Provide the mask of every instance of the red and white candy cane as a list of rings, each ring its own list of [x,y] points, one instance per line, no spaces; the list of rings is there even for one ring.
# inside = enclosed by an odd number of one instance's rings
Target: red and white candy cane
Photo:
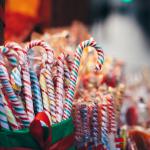
[[[109,135],[110,133],[114,134],[118,131],[115,130],[117,129],[116,126],[116,121],[115,110],[114,106],[115,108],[114,104],[114,100],[112,96],[111,95],[107,95],[106,97],[108,106],[108,131]]]
[[[19,62],[21,67],[21,71],[23,83],[23,92],[25,100],[26,110],[28,117],[30,121],[31,122],[34,118],[34,113],[33,102],[32,97],[31,84],[29,70],[29,66],[27,60],[26,51],[20,46],[16,43],[10,43],[6,45],[8,46],[7,47],[11,48],[17,51],[19,58]]]
[[[68,119],[66,118],[70,117],[74,95],[76,84],[77,79],[78,75],[79,65],[80,67],[80,61],[82,54],[84,48],[90,46],[95,48],[97,52],[98,56],[98,59],[96,67],[97,70],[100,70],[103,64],[104,60],[104,56],[102,48],[97,44],[93,38],[89,38],[91,39],[85,41],[80,44],[79,45],[76,49],[74,61],[72,68],[70,80],[70,82],[66,98],[65,100],[64,111],[63,119]]]
[[[63,104],[65,92],[63,91],[65,91],[64,88],[64,65],[65,57],[63,53],[61,53],[57,60],[57,69],[56,84],[56,118],[57,122],[61,122],[62,121],[63,113]]]
[[[34,40],[30,42],[26,48],[26,51],[28,51],[34,47],[37,46],[43,47],[45,49],[47,56],[47,58],[45,64],[46,66],[45,71],[46,69],[45,76],[47,86],[47,90],[50,102],[50,110],[52,122],[54,123],[56,119],[55,109],[56,107],[55,100],[54,85],[52,78],[52,72],[51,67],[53,66],[54,62],[54,52],[52,48],[45,42],[41,40]]]
[[[22,101],[19,100],[16,95],[10,83],[9,76],[7,72],[7,68],[6,70],[4,63],[2,59],[0,59],[0,66],[1,71],[0,73],[1,83],[3,86],[4,91],[8,98],[8,99],[12,106],[15,113],[15,116],[19,124],[20,124],[20,119],[22,122],[21,126],[22,124],[26,127],[30,126],[29,125],[29,121],[27,117],[27,115],[24,109],[24,107]]]

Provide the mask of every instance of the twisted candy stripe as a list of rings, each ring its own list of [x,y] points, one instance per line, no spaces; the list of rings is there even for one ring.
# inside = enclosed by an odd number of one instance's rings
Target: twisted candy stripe
[[[68,67],[65,63],[64,65],[64,83],[65,93],[67,93],[70,79],[70,72]]]
[[[5,56],[6,56],[9,61],[11,67],[12,65],[13,69],[10,74],[10,79],[12,80],[10,80],[12,84],[13,88],[17,89],[18,88],[22,86],[21,82],[21,78],[19,65],[18,56],[17,52],[10,47],[9,46],[10,43],[6,43],[5,47],[1,48],[1,53]]]
[[[99,131],[98,116],[98,105],[96,103],[93,105],[92,114],[92,136],[94,145],[97,146],[99,142]]]
[[[34,40],[30,42],[26,48],[26,51],[28,51],[32,48],[36,46],[40,46],[44,48],[47,54],[47,58],[45,64],[46,62],[46,68],[44,70],[44,75],[42,80],[45,80],[46,82],[47,93],[45,90],[44,91],[44,87],[45,86],[41,85],[42,86],[44,102],[42,103],[46,106],[43,107],[48,111],[51,112],[52,120],[52,122],[55,122],[56,118],[55,109],[56,106],[55,101],[54,84],[52,78],[51,68],[54,62],[54,53],[53,51],[47,43],[41,40]],[[48,93],[48,100],[46,95],[47,95]]]
[[[67,63],[67,65],[70,71],[72,70],[73,62],[73,60],[72,60],[70,55],[67,55],[65,58],[65,59]]]
[[[82,133],[82,121],[80,111],[80,104],[76,104],[75,108],[76,106],[75,111],[75,120],[74,118],[75,124],[75,138],[77,142],[81,142],[83,134]]]
[[[92,37],[91,39],[83,42],[77,47],[75,55],[74,62],[72,68],[70,80],[69,86],[66,98],[65,100],[64,111],[63,119],[68,119],[66,118],[70,117],[71,112],[72,108],[72,104],[74,96],[75,89],[76,85],[77,78],[78,76],[78,72],[80,64],[80,59],[84,48],[90,46],[95,48],[97,52],[98,56],[98,59],[96,67],[97,70],[101,69],[102,66],[104,61],[104,55],[102,50],[100,46],[98,45],[97,44],[93,39]]]
[[[21,129],[21,125],[20,127],[19,124],[18,124],[14,115],[15,114],[11,107],[11,104],[7,101],[6,100],[4,95],[5,95],[5,93],[3,94],[2,90],[1,93],[1,94],[4,106],[6,114],[10,127],[12,130],[16,130]]]
[[[63,112],[63,105],[64,93],[65,95],[64,90],[64,58],[65,58],[63,53],[58,57],[57,64],[57,70],[56,85],[56,116],[57,122],[60,122],[62,120]]]
[[[9,76],[7,72],[6,71],[6,67],[5,69],[4,64],[2,60],[1,59],[0,68],[0,78],[1,84],[2,84],[5,91],[6,94],[7,92],[8,99],[11,103],[11,104],[15,111],[15,115],[17,119],[18,122],[21,119],[22,122],[25,127],[28,127],[29,126],[29,122],[28,118],[24,109],[24,107],[21,101],[17,99],[17,97],[12,88],[9,80]]]
[[[43,106],[41,93],[40,86],[38,79],[38,78],[35,72],[30,68],[29,74],[30,73],[31,86],[33,97],[33,101],[35,114],[39,113],[37,112],[42,112],[43,110]]]
[[[108,126],[108,132],[111,133],[116,133],[116,122],[115,113],[114,102],[112,101],[114,101],[112,97],[108,96],[107,96],[108,110],[108,123],[109,121]]]
[[[50,107],[50,111],[52,123],[55,123],[56,121],[56,109],[55,96],[54,85],[52,77],[52,72],[47,70],[46,68],[44,75],[45,75],[47,90],[49,99]]]
[[[82,106],[81,104],[81,110],[80,111],[82,120],[83,128],[83,139],[85,144],[87,144],[90,140],[90,122],[89,113],[88,115],[89,111],[87,106],[83,104]]]
[[[44,110],[48,111],[49,113],[50,111],[50,103],[47,90],[46,81],[45,73],[45,69],[44,67],[41,71],[39,80],[42,93],[43,103]]]
[[[12,50],[7,47],[3,47],[2,49],[1,47],[1,53],[5,55],[8,59],[10,63],[10,65],[14,67],[18,66],[18,56],[17,52],[16,52]]]
[[[36,46],[40,46],[44,48],[47,54],[46,64],[50,65],[51,64],[52,65],[54,61],[54,52],[53,51],[47,43],[41,40],[34,40],[32,41],[27,45],[26,50],[27,52],[31,49]],[[47,67],[50,69],[48,65]]]
[[[19,63],[21,66],[22,79],[23,83],[23,92],[25,100],[26,109],[28,117],[30,122],[34,119],[34,111],[32,98],[31,85],[29,70],[29,66],[27,60],[26,51],[20,47],[17,43],[8,43],[6,46],[17,51],[19,58]]]
[[[107,124],[108,120],[107,111],[107,105],[106,104],[102,104],[101,111],[102,115],[101,126],[101,141],[103,145],[107,147],[108,145],[108,131]]]
[[[7,118],[6,112],[3,101],[3,98],[0,92],[0,127],[4,128],[5,129],[9,129],[9,126]]]

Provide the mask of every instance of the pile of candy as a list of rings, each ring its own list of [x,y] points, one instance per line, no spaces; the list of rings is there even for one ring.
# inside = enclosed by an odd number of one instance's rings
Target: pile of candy
[[[101,69],[104,59],[103,52],[96,42],[92,39],[82,42],[77,48],[75,53],[74,62],[68,61],[68,56],[65,56],[62,52],[56,59],[54,56],[54,51],[47,43],[38,40],[32,41],[23,48],[16,43],[6,43],[5,46],[1,47],[0,72],[1,91],[0,102],[1,109],[0,110],[0,127],[7,129],[16,130],[28,127],[33,120],[36,114],[43,111],[47,114],[52,125],[70,117],[72,110],[72,106],[77,77],[78,77],[78,71],[80,64],[80,59],[84,48],[90,46],[95,48],[98,55],[98,59],[96,67],[97,71]],[[44,48],[45,50],[43,57],[39,63],[35,63],[40,59],[33,54],[33,47],[40,46]],[[33,55],[33,60],[32,57],[32,53]]]
[[[86,147],[89,148],[100,148],[107,149],[114,148],[114,149],[123,147],[123,140],[120,133],[118,132],[120,125],[120,110],[122,103],[123,99],[124,91],[125,88],[123,84],[119,84],[115,87],[110,87],[105,84],[101,84],[98,88],[93,88],[94,85],[92,85],[92,88],[87,88],[88,86],[84,89],[79,89],[76,94],[76,98],[74,102],[73,108],[73,112],[75,128],[75,133],[76,145],[78,149],[81,149]]]

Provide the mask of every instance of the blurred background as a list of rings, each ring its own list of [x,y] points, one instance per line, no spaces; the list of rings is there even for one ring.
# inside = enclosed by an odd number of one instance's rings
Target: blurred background
[[[137,68],[142,65],[149,66],[150,46],[150,1],[148,0],[81,0],[35,0],[5,0],[5,40],[9,40],[24,41],[29,39],[32,31],[42,32],[44,28],[51,27],[58,27],[67,26],[71,25],[73,21],[80,21],[86,25],[87,25],[90,33],[104,48],[106,53],[110,55],[121,59],[127,62],[128,68],[129,69]]]

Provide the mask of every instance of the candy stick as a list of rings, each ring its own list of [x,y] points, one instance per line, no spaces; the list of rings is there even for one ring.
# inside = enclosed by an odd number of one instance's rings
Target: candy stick
[[[70,79],[70,72],[68,67],[65,63],[64,65],[64,82],[65,94],[67,93]]]
[[[35,72],[30,68],[29,74],[30,73],[31,86],[33,97],[33,101],[35,114],[39,113],[37,112],[42,112],[43,110],[43,106],[41,93],[40,86],[38,79],[38,78]]]
[[[8,103],[5,99],[5,97],[3,93],[2,94],[2,90],[1,92],[0,90],[2,98],[5,110],[8,121],[10,126],[12,130],[17,130],[22,128],[18,125],[18,124],[14,116],[14,114],[12,110],[12,109]]]
[[[56,85],[56,118],[57,122],[60,122],[62,120],[63,112],[63,107],[64,91],[64,58],[65,58],[63,53],[60,53],[62,54],[58,57],[57,64],[57,70]]]
[[[22,75],[23,83],[24,87],[23,85],[23,90],[25,101],[27,114],[30,121],[31,122],[34,118],[34,111],[33,104],[32,95],[31,84],[29,71],[29,67],[26,61],[25,64],[21,66],[22,70]]]
[[[25,127],[28,127],[29,125],[29,121],[28,119],[22,103],[22,102],[18,100],[16,95],[13,90],[10,83],[8,73],[6,71],[6,67],[5,69],[4,64],[3,62],[1,58],[0,69],[0,80],[3,87],[5,91],[6,94],[7,92],[8,99],[11,103],[11,104],[15,111],[15,115],[17,119],[18,122],[21,119],[22,122]]]
[[[47,90],[49,99],[50,107],[50,111],[52,123],[56,123],[56,109],[55,96],[54,85],[52,77],[52,75],[51,71],[49,71],[46,69],[44,74],[46,79]]]
[[[82,123],[80,111],[80,104],[78,103],[76,103],[75,108],[75,119],[74,117],[75,125],[75,138],[77,142],[78,143],[82,142],[82,135],[83,137],[82,132]]]
[[[80,60],[82,53],[83,49],[86,47],[90,46],[95,48],[98,54],[98,59],[96,67],[97,71],[99,68],[100,70],[104,61],[103,51],[102,51],[100,46],[96,44],[96,43],[93,39],[92,37],[91,39],[83,42],[77,47],[75,55],[74,62],[72,68],[70,80],[69,86],[66,98],[65,100],[64,111],[63,119],[68,119],[66,118],[70,117],[71,112],[72,108],[72,104],[74,96],[75,89],[76,85],[76,81],[78,76],[78,71],[80,64]]]
[[[14,67],[18,66],[18,56],[16,52],[12,50],[10,50],[10,49],[6,47],[2,47],[1,50],[2,54],[4,54],[8,59],[10,63],[10,65],[12,65]]]
[[[18,89],[18,88],[20,89],[22,85],[21,80],[20,69],[19,67],[18,56],[17,52],[12,49],[9,47],[9,43],[6,43],[6,47],[2,47],[1,50],[2,54],[7,57],[7,58],[9,61],[11,67],[12,65],[13,69],[10,74],[10,79],[12,80],[10,80],[12,84],[13,88]]]
[[[117,131],[115,130],[117,130],[116,125],[115,115],[115,111],[113,99],[110,95],[107,95],[106,100],[107,98],[108,110],[108,133],[114,133],[114,135]]]
[[[81,110],[80,111],[82,120],[83,128],[83,136],[84,144],[87,145],[87,144],[90,140],[90,120],[88,112],[89,114],[88,106],[87,108],[86,104],[82,104],[81,106]]]
[[[56,118],[55,109],[56,106],[55,101],[54,84],[52,79],[52,75],[51,68],[54,62],[54,55],[53,51],[47,43],[43,41],[39,40],[33,40],[35,41],[31,41],[26,48],[26,51],[28,51],[32,48],[36,46],[40,46],[44,48],[47,54],[46,64],[46,68],[43,70],[45,70],[44,73],[44,77],[41,78],[44,78],[45,78],[46,82],[47,92],[45,93],[44,87],[45,85],[41,85],[43,90],[43,95],[45,98],[43,99],[45,107],[46,110],[51,112],[52,122],[55,122]],[[48,91],[48,100],[46,94]],[[49,100],[49,102],[46,101]],[[47,107],[50,106],[50,108]],[[45,79],[41,79],[43,80]],[[43,83],[45,84],[45,82]]]
[[[99,132],[98,117],[98,105],[96,103],[93,105],[92,116],[92,136],[94,145],[97,147],[99,142]]]
[[[44,110],[48,111],[49,113],[50,111],[50,103],[47,90],[46,81],[45,73],[45,69],[44,67],[41,71],[39,80],[42,93],[43,103]]]
[[[0,126],[5,129],[9,129],[8,130],[10,129],[9,126],[7,118],[6,112],[3,101],[3,98],[0,92]]]
[[[72,70],[73,62],[73,61],[70,55],[67,55],[65,58],[65,59],[67,63],[67,65],[70,71]]]
[[[31,122],[34,118],[34,110],[32,96],[31,84],[29,70],[29,65],[27,59],[26,53],[25,50],[21,49],[17,49],[19,50],[17,51],[20,57],[19,56],[21,68],[22,77],[23,87],[23,92],[25,101],[26,109],[27,114],[30,121]]]
[[[19,63],[21,67],[22,78],[23,82],[23,92],[25,100],[26,109],[28,117],[30,122],[33,120],[34,116],[34,111],[32,98],[31,85],[29,70],[29,66],[27,61],[26,52],[25,50],[20,47],[17,43],[7,43],[6,45],[9,49],[13,49],[17,51],[19,58]]]
[[[108,145],[108,137],[107,124],[107,119],[108,121],[107,117],[108,119],[107,114],[107,105],[106,104],[102,104],[101,109],[102,116],[101,125],[101,141],[103,145],[107,147]]]

